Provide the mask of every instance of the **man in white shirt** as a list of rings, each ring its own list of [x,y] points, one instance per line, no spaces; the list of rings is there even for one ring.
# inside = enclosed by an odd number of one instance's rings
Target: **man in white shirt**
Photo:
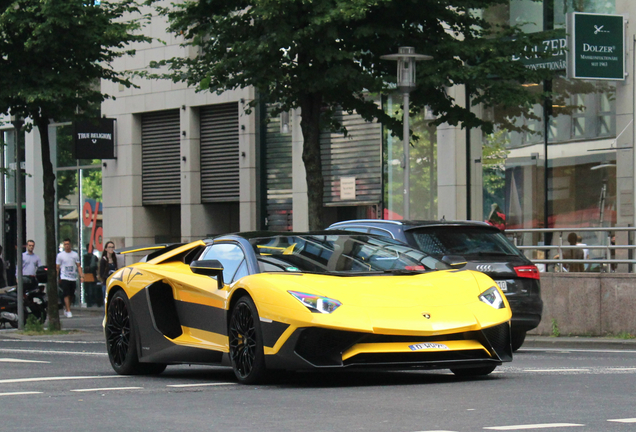
[[[72,317],[71,309],[70,308],[72,297],[75,295],[77,276],[79,274],[81,283],[84,278],[80,264],[79,256],[76,252],[71,250],[71,244],[70,239],[64,239],[63,244],[64,250],[57,255],[56,262],[56,266],[59,285],[63,292],[65,311],[65,315],[68,319]]]

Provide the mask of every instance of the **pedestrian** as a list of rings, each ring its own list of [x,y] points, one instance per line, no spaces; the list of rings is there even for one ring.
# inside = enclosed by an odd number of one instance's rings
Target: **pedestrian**
[[[584,253],[582,249],[565,249],[563,252],[563,259],[584,259]],[[565,263],[564,268],[569,272],[584,272],[584,267],[583,263]],[[573,232],[568,235],[568,243],[572,246],[576,246],[578,239],[578,235]]]
[[[40,257],[34,253],[35,244],[34,240],[27,240],[27,250],[22,253],[22,272],[23,280],[28,279],[28,283],[29,287],[33,288],[37,287],[38,283],[36,275],[38,267],[40,267],[42,264]],[[17,277],[17,269],[16,267],[16,279]]]
[[[584,248],[582,249],[583,253],[583,259],[588,261],[589,257],[589,250],[588,248]],[[581,235],[577,235],[577,241],[576,245],[579,246],[587,246],[587,244],[583,243],[582,242],[582,237]],[[589,264],[585,263],[584,266],[585,271],[589,271]]]
[[[3,256],[2,255],[3,248],[0,245],[0,267],[1,265],[0,272],[0,288],[5,288],[8,284],[7,279],[6,268],[6,264]]]
[[[109,276],[113,273],[118,269],[118,265],[117,258],[115,251],[115,245],[112,241],[108,241],[105,245],[99,264],[98,276],[99,280],[102,285],[102,292],[103,298],[105,298],[106,286],[106,282]]]
[[[610,257],[612,260],[616,259],[616,249],[612,248],[616,245],[616,235],[613,233],[611,233],[610,244],[612,247],[610,250]],[[612,272],[616,272],[617,266],[617,264],[611,262],[610,267],[610,271]]]
[[[88,252],[91,247],[91,244],[86,244],[86,252],[82,258],[82,262],[84,274],[84,285],[85,297],[87,306],[94,305],[98,307],[104,305],[101,296],[101,291],[97,285],[98,258],[92,252]]]
[[[65,315],[68,319],[72,317],[72,313],[70,308],[72,297],[74,297],[77,284],[77,278],[79,273],[80,282],[83,282],[84,278],[80,262],[79,256],[75,251],[71,250],[71,243],[69,238],[63,240],[63,251],[58,254],[56,260],[56,267],[59,286],[63,291],[65,311]]]

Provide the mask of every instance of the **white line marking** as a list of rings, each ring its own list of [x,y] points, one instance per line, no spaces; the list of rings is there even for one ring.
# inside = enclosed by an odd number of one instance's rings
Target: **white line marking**
[[[627,418],[625,419],[614,419],[606,420],[609,422],[629,423],[636,423],[636,418]]]
[[[0,362],[4,362],[21,363],[51,363],[47,361],[45,361],[27,360],[23,359],[2,358],[1,359],[0,357]]]
[[[636,368],[632,367],[620,368],[613,368],[609,367],[611,368],[607,368],[607,370],[612,371],[636,371]]]
[[[68,344],[105,344],[105,341],[74,341],[52,340],[39,340],[25,339],[27,340],[19,339],[0,339],[0,343],[11,343],[24,342],[32,344],[33,343],[45,343]]]
[[[554,423],[550,424],[542,424],[520,425],[505,426],[491,427],[484,427],[484,429],[497,430],[517,430],[540,429],[548,428],[571,427],[581,427],[586,425],[581,424],[559,423]]]
[[[107,356],[107,353],[97,352],[80,352],[68,351],[46,350],[39,350],[17,349],[0,349],[0,352],[11,353],[27,353],[50,354],[56,354],[75,355],[98,356]]]
[[[103,391],[107,391],[128,390],[134,390],[143,389],[143,387],[116,387],[112,388],[102,388],[82,389],[73,389],[69,391],[78,392],[84,392]]]
[[[33,382],[56,381],[74,380],[89,379],[96,379],[119,378],[125,378],[128,376],[116,375],[110,375],[108,376],[69,376],[49,377],[27,378],[6,379],[0,380],[0,384],[10,383]]]
[[[636,353],[636,350],[628,350],[618,349],[614,350],[606,349],[605,350],[601,349],[567,349],[559,348],[561,349],[553,348],[524,348],[519,351],[553,352],[563,353],[578,352],[601,353]]]
[[[44,392],[30,391],[28,392],[16,392],[0,393],[0,396],[7,396],[26,395],[41,394]]]
[[[529,369],[525,369],[524,372],[589,372],[589,369],[535,369],[537,370]]]
[[[213,386],[232,385],[236,385],[236,383],[228,382],[222,382],[220,383],[207,383],[189,384],[185,384],[167,385],[167,387],[172,387],[181,388],[188,387],[209,386]]]

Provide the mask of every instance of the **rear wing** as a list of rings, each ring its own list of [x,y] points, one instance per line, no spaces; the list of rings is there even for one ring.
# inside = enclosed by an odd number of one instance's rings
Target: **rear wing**
[[[163,243],[161,244],[148,245],[138,246],[134,246],[126,248],[118,249],[116,251],[117,254],[123,254],[121,255],[144,252],[148,254],[138,262],[146,262],[179,247],[183,246],[186,243]]]

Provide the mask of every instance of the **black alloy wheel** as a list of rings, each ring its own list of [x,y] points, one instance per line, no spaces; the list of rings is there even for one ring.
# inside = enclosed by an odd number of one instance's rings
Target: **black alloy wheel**
[[[123,291],[118,291],[113,296],[108,303],[106,326],[106,342],[109,359],[114,370],[119,374],[123,375],[146,374],[157,374],[162,372],[166,368],[166,364],[140,363],[138,357],[136,336],[132,326],[130,302],[126,295]]]
[[[266,372],[263,349],[263,341],[258,313],[255,305],[250,297],[245,296],[240,298],[232,310],[229,327],[229,343],[231,363],[235,374],[239,382],[246,384],[252,384],[262,380],[265,376]]]

